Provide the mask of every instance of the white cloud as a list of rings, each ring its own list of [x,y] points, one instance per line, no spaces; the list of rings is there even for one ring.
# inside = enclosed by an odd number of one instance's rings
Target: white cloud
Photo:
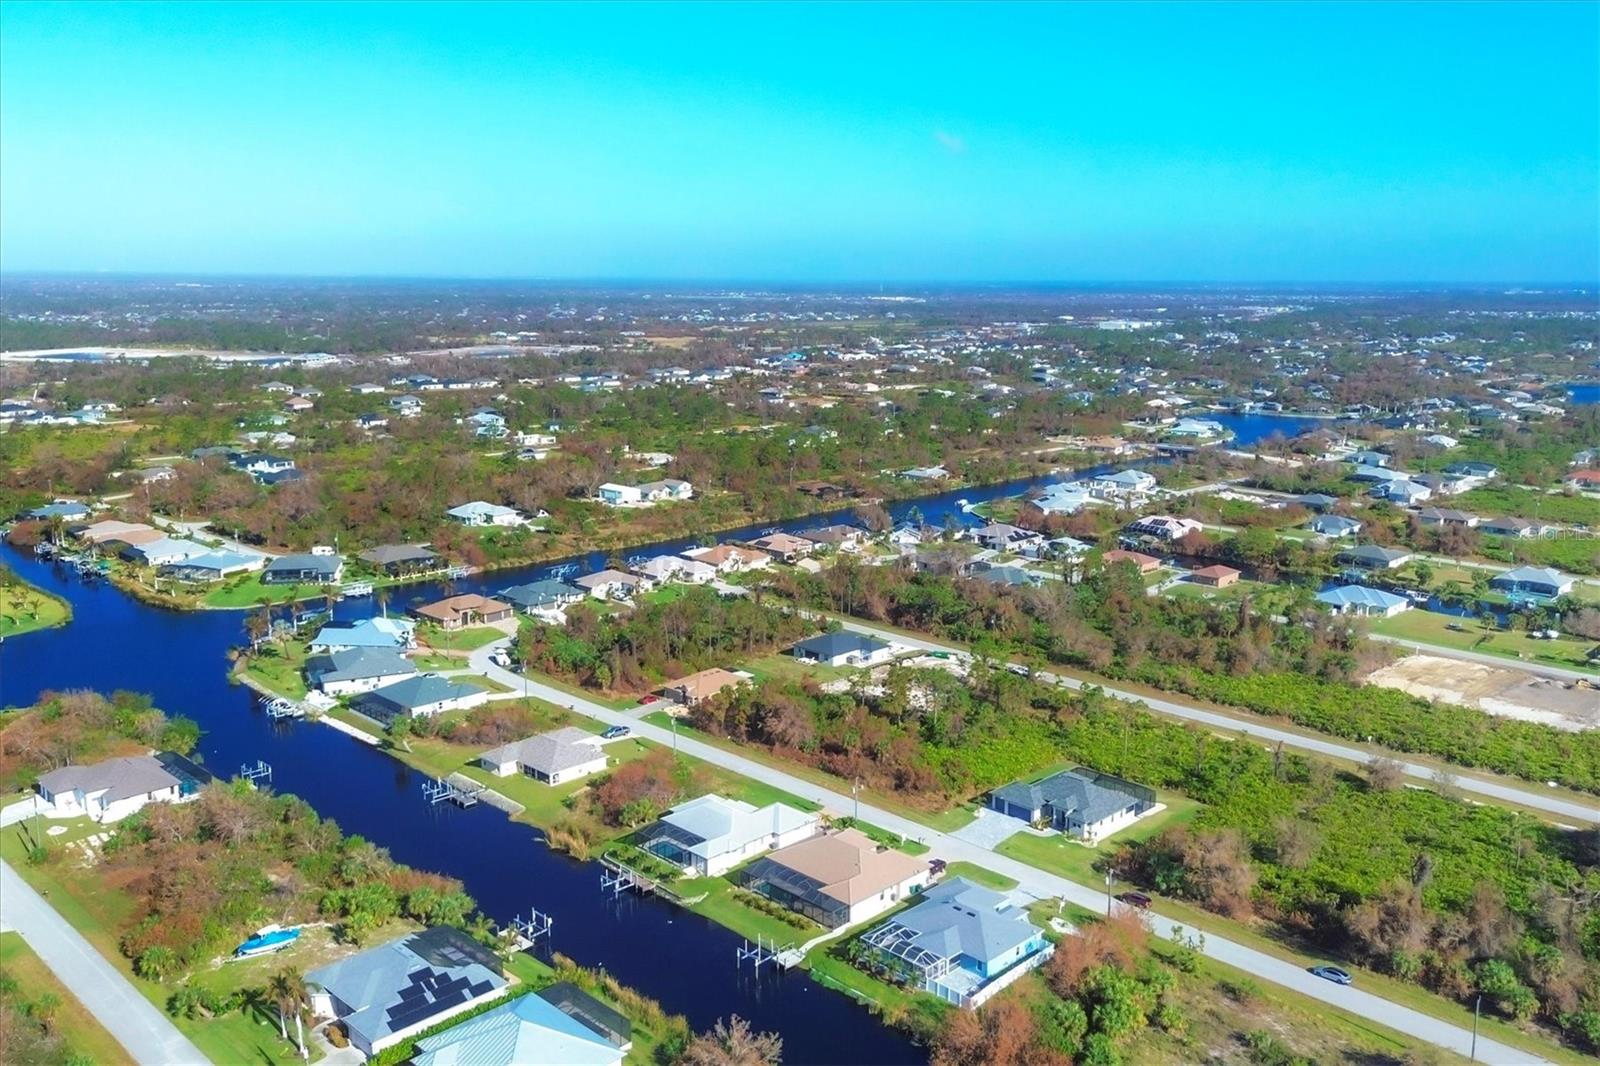
[[[944,130],[940,129],[934,131],[934,138],[944,149],[953,154],[964,154],[967,150],[967,144],[963,138]]]

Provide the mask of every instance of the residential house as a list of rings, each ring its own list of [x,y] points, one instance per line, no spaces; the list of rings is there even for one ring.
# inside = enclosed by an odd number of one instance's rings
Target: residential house
[[[1551,568],[1521,566],[1495,575],[1489,582],[1491,588],[1508,594],[1514,599],[1548,600],[1571,593],[1576,579]]]
[[[1385,453],[1374,451],[1358,451],[1349,456],[1349,461],[1357,465],[1382,468],[1389,468],[1393,458]]]
[[[692,707],[709,698],[747,681],[748,677],[725,669],[713,667],[684,677],[663,687],[660,692],[685,707]]]
[[[1136,566],[1140,574],[1150,574],[1160,569],[1162,564],[1158,558],[1140,552],[1123,549],[1113,549],[1102,554],[1102,561],[1107,567],[1123,563],[1129,563]]]
[[[686,550],[682,554],[686,557],[711,566],[723,573],[736,572],[765,568],[770,564],[772,557],[764,551],[731,544],[720,544],[715,546]]]
[[[418,672],[415,664],[394,649],[357,647],[338,650],[308,658],[304,667],[308,685],[332,696],[352,695],[373,690],[414,676]]]
[[[991,809],[1034,825],[1043,825],[1093,845],[1155,808],[1155,793],[1149,788],[1083,767],[1071,770],[1062,771],[1035,782],[1015,782],[992,791],[988,805]]]
[[[389,399],[389,406],[396,414],[402,417],[415,417],[421,414],[423,407],[423,401],[414,395],[405,394]]]
[[[573,584],[598,599],[622,600],[631,599],[637,594],[649,590],[653,583],[647,578],[608,568],[593,574],[585,575],[574,580]]]
[[[143,543],[166,535],[144,523],[132,523],[109,519],[100,521],[76,530],[74,535],[84,542],[97,545],[108,542],[135,543]],[[132,535],[140,536],[141,540],[127,540]]]
[[[1373,589],[1358,585],[1347,585],[1322,591],[1316,595],[1316,600],[1337,614],[1350,614],[1368,617],[1391,617],[1410,608],[1410,602],[1405,597],[1381,590]]]
[[[630,1024],[626,1018],[566,981],[534,993],[518,996],[450,1028],[417,1041],[411,1066],[620,1066],[632,1045]]]
[[[1413,554],[1408,550],[1370,545],[1364,545],[1344,550],[1336,557],[1339,562],[1346,565],[1368,570],[1393,570],[1401,568],[1412,560]]]
[[[815,543],[783,532],[775,532],[750,541],[751,547],[762,551],[776,561],[787,563],[811,554],[815,549]]]
[[[510,527],[525,524],[528,518],[514,508],[489,503],[482,501],[473,501],[448,509],[447,516],[469,527]]]
[[[818,816],[775,801],[759,809],[747,803],[715,795],[705,795],[676,806],[638,835],[642,849],[681,868],[691,876],[716,876],[762,852],[796,843],[816,833],[819,823]]]
[[[120,554],[125,558],[139,565],[156,567],[182,563],[187,560],[208,554],[212,551],[210,547],[188,539],[167,537],[127,546]]]
[[[862,634],[843,630],[818,635],[799,642],[790,649],[792,656],[801,661],[836,667],[849,666],[873,666],[891,659],[895,653],[893,645]]]
[[[1144,499],[1154,492],[1157,484],[1154,476],[1142,470],[1127,469],[1107,474],[1097,475],[1087,480],[1090,493],[1098,498],[1115,501],[1131,503]]]
[[[718,572],[714,566],[696,560],[674,555],[663,555],[650,558],[634,568],[636,573],[657,583],[676,582],[695,584],[704,584],[716,579]]]
[[[1600,490],[1600,469],[1582,469],[1571,472],[1563,481],[1563,485],[1568,488],[1580,491],[1593,491]]]
[[[994,585],[1013,587],[1034,587],[1042,584],[1043,579],[1038,573],[1017,566],[1007,565],[996,565],[986,562],[975,562],[970,567],[967,574],[972,580]]]
[[[1495,464],[1481,461],[1462,461],[1447,465],[1444,469],[1444,473],[1485,481],[1498,477],[1500,472]]]
[[[950,476],[948,470],[942,466],[933,466],[912,468],[902,472],[901,476],[908,479],[926,481],[944,480]]]
[[[576,727],[566,727],[490,749],[478,757],[479,764],[499,777],[520,772],[549,785],[559,785],[604,771],[609,763],[600,736]]]
[[[292,584],[333,585],[340,583],[343,573],[343,560],[335,555],[309,554],[292,554],[273,559],[264,569],[260,579],[263,584]]]
[[[1431,527],[1450,526],[1462,528],[1476,528],[1480,520],[1478,515],[1458,510],[1439,508],[1422,508],[1417,512],[1417,516],[1422,525]]]
[[[1192,519],[1175,517],[1164,515],[1153,515],[1138,519],[1127,527],[1126,532],[1140,538],[1144,538],[1168,544],[1177,542],[1192,533],[1199,533],[1203,531],[1201,523]]]
[[[1098,499],[1086,484],[1078,482],[1070,482],[1051,485],[1045,489],[1042,495],[1031,501],[1031,505],[1045,515],[1075,514]]]
[[[558,611],[585,598],[588,594],[585,590],[567,582],[556,579],[543,579],[538,581],[501,590],[497,596],[528,613]]]
[[[971,532],[972,539],[984,547],[996,551],[1027,555],[1035,555],[1041,552],[1044,544],[1044,537],[1037,532],[1006,523],[992,522]]]
[[[820,547],[829,547],[843,551],[855,551],[865,542],[867,535],[866,530],[843,524],[834,524],[801,531],[796,535]]]
[[[1374,498],[1381,499],[1407,506],[1418,504],[1432,498],[1433,490],[1427,486],[1411,479],[1403,479],[1385,482],[1372,490],[1371,494]]]
[[[1189,582],[1209,587],[1221,589],[1237,583],[1241,577],[1241,572],[1225,565],[1215,564],[1192,571],[1188,576]]]
[[[928,861],[880,845],[856,828],[820,834],[776,850],[755,860],[738,875],[739,883],[747,889],[833,929],[873,919],[903,900],[925,889],[931,877]]]
[[[1293,498],[1290,502],[1318,513],[1326,512],[1334,507],[1339,502],[1338,498],[1330,495],[1318,493],[1308,493]]]
[[[331,622],[323,626],[307,645],[311,652],[342,650],[352,648],[379,648],[405,651],[415,647],[414,623],[404,618],[383,616],[346,623]]]
[[[196,583],[213,583],[234,575],[263,569],[267,565],[268,557],[256,552],[224,550],[212,550],[200,555],[191,557],[179,562],[164,565],[159,569],[162,576],[172,577],[181,581]]]
[[[418,674],[357,695],[352,698],[351,707],[375,721],[387,723],[399,717],[414,718],[429,717],[453,711],[473,708],[487,701],[490,692],[469,682],[447,678],[434,674]]]
[[[386,544],[359,553],[358,558],[387,575],[393,577],[410,575],[439,569],[442,564],[442,558],[426,546],[406,544]]]
[[[424,620],[436,624],[446,631],[504,621],[514,614],[514,608],[509,604],[474,593],[467,593],[450,597],[412,609],[411,613]]]
[[[68,522],[81,520],[89,516],[91,510],[80,502],[68,500],[58,500],[53,503],[36,507],[24,513],[23,517],[30,520],[45,521],[58,518]]]
[[[1359,521],[1345,516],[1331,514],[1318,514],[1306,527],[1313,532],[1324,537],[1337,539],[1358,534],[1364,525]]]
[[[1485,534],[1524,539],[1552,536],[1560,527],[1538,521],[1508,516],[1484,521],[1480,527]]]
[[[637,486],[645,502],[650,503],[687,500],[693,497],[693,488],[690,482],[680,479],[664,479],[647,483]]]
[[[643,502],[643,494],[640,487],[611,482],[607,482],[599,486],[597,493],[600,502],[612,506],[629,506],[638,505]]]
[[[861,944],[885,965],[899,972],[907,983],[962,1007],[975,1007],[1048,959],[1054,950],[1023,908],[1013,905],[1006,896],[957,876],[923,893],[920,901],[886,920],[862,936]]]
[[[214,779],[211,774],[177,753],[164,752],[156,754],[110,758],[87,766],[69,764],[41,775],[34,783],[41,813],[50,818],[87,817],[98,823],[116,822],[153,802],[181,802],[197,797],[201,788]]]
[[[498,954],[453,927],[436,927],[360,952],[305,973],[313,1015],[338,1020],[356,1051],[368,1057],[500,996],[507,986]]]

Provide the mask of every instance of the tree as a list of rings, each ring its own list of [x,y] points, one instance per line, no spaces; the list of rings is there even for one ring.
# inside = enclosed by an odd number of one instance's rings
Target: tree
[[[273,975],[268,981],[268,993],[278,1010],[281,1036],[287,1041],[286,1015],[291,1014],[295,1017],[297,1026],[297,1047],[303,1059],[307,1054],[300,1025],[302,1011],[309,1005],[310,995],[303,977],[298,969],[289,966]]]
[[[720,1019],[711,1030],[697,1036],[690,1042],[680,1062],[685,1066],[777,1066],[781,1062],[782,1040],[776,1033],[756,1032],[740,1016],[734,1015],[726,1023]]]

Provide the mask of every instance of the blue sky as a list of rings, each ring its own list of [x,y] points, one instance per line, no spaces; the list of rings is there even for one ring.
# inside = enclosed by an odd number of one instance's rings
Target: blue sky
[[[1600,4],[1522,4],[677,6],[42,4],[0,4],[0,269],[518,277],[804,280],[1046,280],[1559,281],[1600,277]]]

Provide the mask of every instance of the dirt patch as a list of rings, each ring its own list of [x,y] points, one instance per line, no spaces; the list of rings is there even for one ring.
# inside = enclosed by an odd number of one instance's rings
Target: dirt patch
[[[1476,708],[1494,715],[1545,724],[1571,732],[1600,727],[1600,690],[1582,683],[1542,678],[1511,667],[1497,667],[1434,656],[1418,654],[1405,657],[1367,677],[1368,683],[1393,688],[1422,698]]]

